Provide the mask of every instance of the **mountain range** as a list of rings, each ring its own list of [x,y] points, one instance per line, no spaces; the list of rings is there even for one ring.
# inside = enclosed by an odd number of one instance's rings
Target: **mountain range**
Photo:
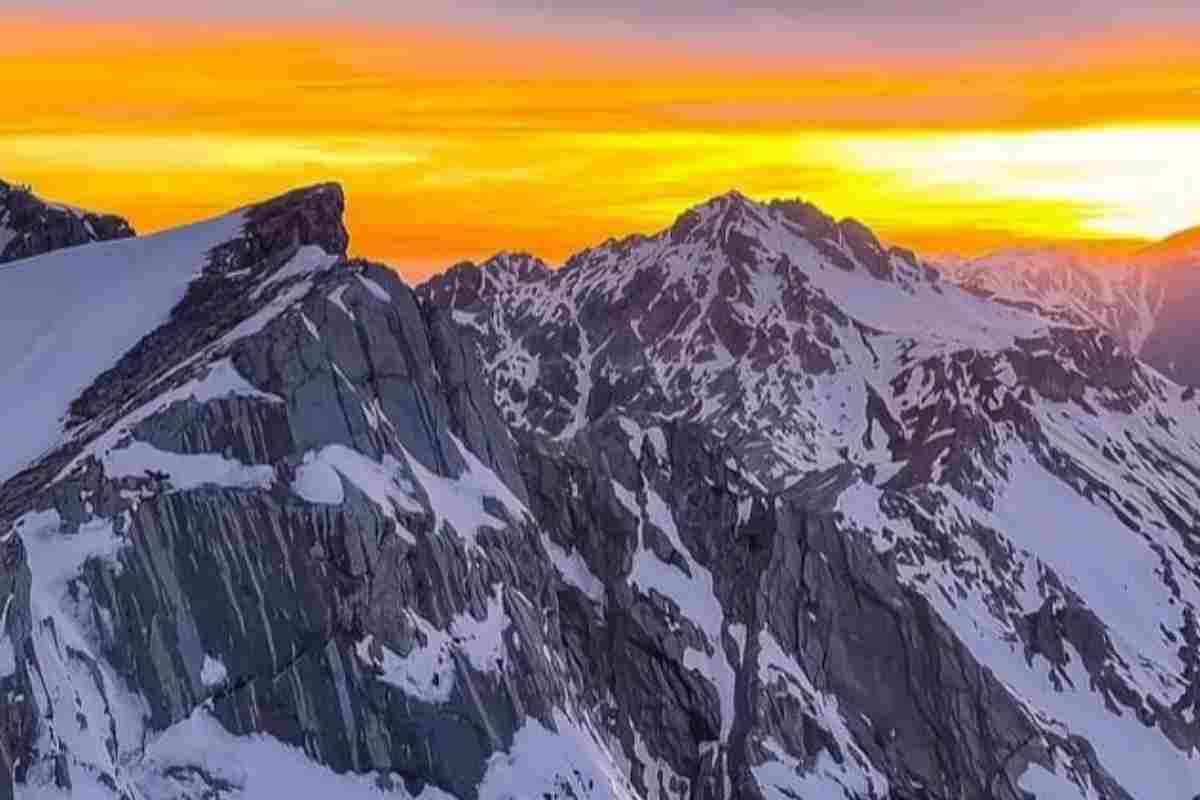
[[[554,268],[525,253],[460,264],[414,288],[385,265],[350,257],[340,186],[307,187],[193,226],[139,238],[115,218],[65,211],[91,239],[43,232],[63,218],[21,189],[3,220],[23,248],[0,271],[0,641],[0,797],[261,798],[283,795],[481,800],[508,798],[947,800],[1054,798],[1190,798],[1200,792],[1200,625],[1200,398],[1174,375],[1185,362],[1187,257],[1173,255],[1171,277],[1124,265],[1100,282],[1097,267],[1043,256],[939,267],[801,201],[758,203],[732,192],[688,210],[661,233],[607,241]]]
[[[1200,331],[1195,310],[1200,302],[1200,228],[1192,228],[1129,254],[1105,255],[1062,246],[1002,251],[974,259],[941,259],[936,265],[947,277],[972,290],[1004,302],[1031,303],[1106,330],[1116,336],[1123,346],[1177,381],[1191,385],[1200,384],[1200,360],[1191,344]]]

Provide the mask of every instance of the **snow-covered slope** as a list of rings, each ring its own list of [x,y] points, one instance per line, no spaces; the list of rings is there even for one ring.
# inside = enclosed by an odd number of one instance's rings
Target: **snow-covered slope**
[[[976,292],[1014,303],[1033,303],[1047,310],[1111,332],[1133,353],[1139,351],[1154,328],[1156,315],[1162,304],[1161,288],[1148,279],[1150,275],[1130,258],[1078,252],[1069,248],[1046,247],[1039,249],[1008,250],[965,261],[941,261],[936,266],[946,278]]]
[[[0,482],[50,449],[61,437],[71,401],[145,335],[163,324],[207,262],[209,249],[239,235],[244,221],[239,213],[227,217],[159,235],[94,244],[78,249],[62,250],[0,267],[0,396],[12,399],[0,423],[0,438],[6,443],[0,455]]]

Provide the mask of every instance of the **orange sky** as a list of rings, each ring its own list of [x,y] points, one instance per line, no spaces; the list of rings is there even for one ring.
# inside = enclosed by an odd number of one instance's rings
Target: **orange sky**
[[[44,196],[126,214],[142,232],[160,229],[317,180],[339,179],[347,189],[354,252],[388,261],[414,279],[459,258],[484,256],[499,249],[529,249],[553,260],[615,234],[661,228],[686,206],[733,187],[757,197],[803,196],[839,216],[856,215],[891,240],[925,249],[972,251],[1025,240],[1151,238],[1200,222],[1200,30],[1120,31],[1074,40],[899,54],[832,40],[791,50],[692,40],[681,44],[634,33],[573,34],[427,25],[188,23],[69,23],[0,17],[4,115],[0,116],[0,178],[30,183]]]

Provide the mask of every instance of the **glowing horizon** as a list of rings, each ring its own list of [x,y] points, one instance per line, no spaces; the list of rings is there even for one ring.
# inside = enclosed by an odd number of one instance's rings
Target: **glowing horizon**
[[[742,50],[732,35],[717,48],[702,37],[674,46],[631,33],[576,35],[439,24],[298,23],[269,29],[244,23],[49,21],[0,17],[11,47],[0,59],[4,74],[21,76],[5,94],[9,113],[0,124],[0,179],[30,183],[44,197],[125,215],[143,233],[181,224],[309,183],[336,179],[346,187],[354,252],[391,263],[412,280],[461,258],[480,258],[502,249],[530,250],[553,262],[611,236],[661,229],[688,206],[733,188],[759,199],[803,196],[837,217],[856,216],[888,241],[926,251],[972,253],[1007,245],[1044,241],[1145,241],[1200,224],[1200,57],[1189,44],[1200,28],[1169,33],[1133,29],[1075,39],[1068,47],[1034,41],[930,54],[842,48],[841,39],[814,37],[809,48]]]

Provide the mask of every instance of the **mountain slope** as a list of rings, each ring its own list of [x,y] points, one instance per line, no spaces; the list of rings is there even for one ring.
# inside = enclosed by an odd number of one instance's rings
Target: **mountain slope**
[[[25,187],[16,186],[0,181],[0,264],[87,243],[132,237],[134,233],[127,221],[114,215],[99,214],[45,201],[35,196]]]
[[[614,242],[582,254],[542,280],[460,303],[437,278],[420,291],[432,301],[449,303],[463,328],[474,331],[504,414],[517,428],[595,446],[595,429],[613,418],[632,417],[643,427],[701,423],[726,448],[726,468],[778,499],[810,485],[825,501],[797,500],[809,516],[826,507],[831,534],[877,555],[910,605],[898,619],[936,617],[951,630],[935,648],[996,675],[995,706],[975,712],[985,725],[977,732],[943,705],[945,687],[926,686],[942,669],[914,677],[912,661],[891,662],[908,678],[897,686],[871,672],[872,691],[911,697],[911,716],[883,713],[908,748],[882,756],[894,792],[956,786],[949,796],[1008,796],[978,779],[982,751],[1029,754],[1033,741],[1063,760],[1053,772],[1103,796],[1153,797],[1200,785],[1200,776],[1186,754],[1196,737],[1192,714],[1196,582],[1197,408],[1193,395],[1123,354],[1115,341],[1077,318],[989,302],[945,283],[903,251],[887,252],[851,222],[838,224],[806,206],[781,202],[763,207],[732,194],[695,209],[662,234]],[[731,593],[749,582],[774,600],[797,592],[806,599],[765,629],[780,642],[826,635],[808,582],[728,576]],[[881,698],[853,695],[861,645],[880,632],[844,631],[837,647],[856,651],[837,672],[798,657],[818,688],[879,724]],[[688,545],[715,574],[736,556],[703,540]],[[1031,726],[1013,728],[1005,748],[990,740],[1005,713]],[[1067,745],[1083,736],[1095,749],[1095,762]],[[858,743],[882,735],[850,724]],[[781,751],[801,764],[812,750]],[[938,727],[947,715],[961,726],[952,733]],[[899,657],[911,632],[889,649]]]
[[[67,250],[24,261],[4,269],[0,299],[0,364],[4,364],[0,390],[7,397],[23,397],[24,412],[6,414],[0,431],[7,445],[0,462],[0,478],[5,478],[48,449],[60,437],[59,420],[67,415],[69,402],[146,333],[164,323],[204,264],[209,248],[236,235],[243,224],[239,214],[184,230],[138,240],[95,245],[83,253]],[[89,270],[78,269],[81,258],[92,264]]]
[[[946,278],[973,291],[1005,301],[1036,304],[1046,310],[1112,332],[1130,352],[1138,353],[1154,330],[1157,313],[1163,302],[1161,289],[1148,279],[1149,275],[1129,260],[1080,253],[1064,248],[1048,247],[1043,249],[1009,250],[962,262],[939,262],[938,268]]]
[[[936,265],[949,280],[1003,302],[1035,304],[1050,312],[1107,330],[1129,350],[1177,381],[1191,385],[1200,384],[1200,360],[1191,345],[1200,329],[1195,311],[1200,294],[1200,229],[1191,229],[1126,256],[1106,256],[1077,252],[1066,247],[1031,250],[1004,251],[968,261],[943,260]]]
[[[884,249],[865,228],[794,201],[760,205],[732,193],[686,212],[669,231],[602,244],[555,270],[524,254],[457,266],[414,292],[383,266],[347,258],[341,189],[320,185],[182,231],[46,256],[0,274],[0,297],[24,296],[55,347],[76,354],[46,372],[46,400],[0,487],[0,797],[276,797],[280,791],[408,798],[885,798],[1172,797],[1198,792],[1196,701],[1200,408],[1191,393],[1133,359],[1093,327],[983,299],[946,282],[906,251]],[[61,304],[37,302],[43,289],[22,270],[41,266],[64,288],[102,268],[116,296],[144,297],[117,325],[65,290]],[[31,366],[3,386],[13,396],[38,377]],[[100,341],[56,343],[72,326]],[[17,341],[36,345],[40,335],[16,325]]]
[[[5,635],[0,653],[0,739],[5,792],[147,797],[275,796],[281,786],[323,786],[337,796],[532,796],[568,787],[630,797],[627,778],[567,689],[585,678],[567,664],[554,616],[559,581],[521,499],[524,494],[510,437],[482,392],[482,378],[446,318],[424,316],[411,291],[385,268],[346,260],[340,189],[317,186],[160,239],[163,258],[141,259],[152,242],[135,240],[105,251],[114,285],[134,295],[152,271],[171,268],[163,305],[146,312],[144,336],[118,357],[122,343],[88,350],[67,386],[78,392],[55,444],[0,487],[0,589]],[[87,247],[73,252],[76,274],[98,267]],[[74,307],[60,307],[54,330],[72,325]],[[198,264],[192,259],[200,230],[209,249]],[[562,757],[528,775],[549,749]]]

